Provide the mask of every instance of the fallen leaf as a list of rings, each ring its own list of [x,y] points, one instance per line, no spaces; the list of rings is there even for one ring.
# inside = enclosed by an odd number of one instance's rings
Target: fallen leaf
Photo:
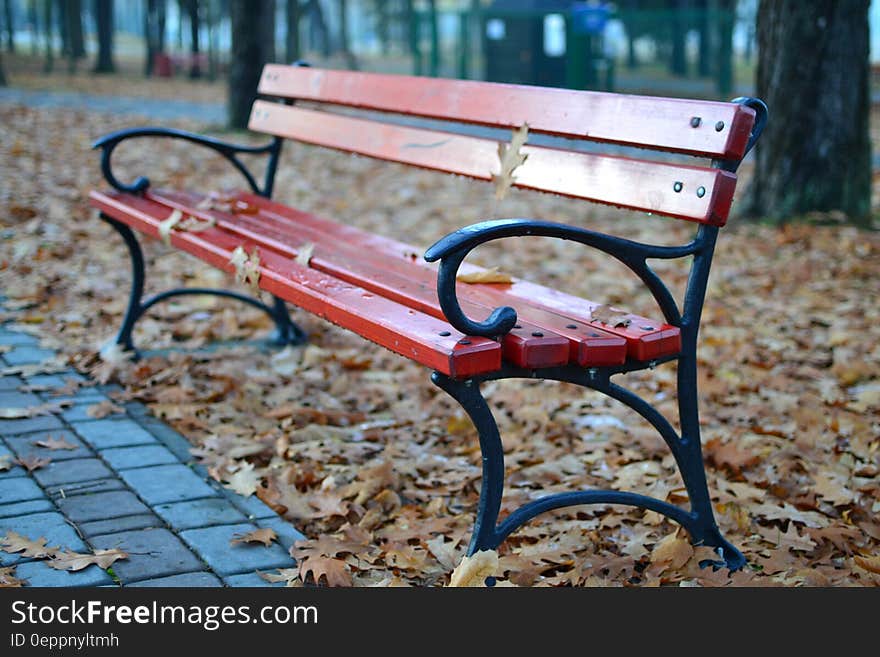
[[[179,209],[174,209],[169,217],[159,223],[158,228],[159,235],[161,239],[167,246],[171,246],[170,238],[170,234],[173,228],[182,220],[183,216]]]
[[[248,462],[244,462],[242,466],[229,478],[226,487],[236,492],[245,497],[249,497],[255,493],[262,479],[261,475],[254,471],[254,465]]]
[[[298,249],[298,253],[295,259],[296,262],[304,267],[308,267],[314,251],[315,244],[310,242],[304,244]]]
[[[514,281],[509,275],[499,272],[497,267],[492,267],[468,273],[460,273],[456,276],[456,280],[463,283],[471,284],[482,283],[509,284]]]
[[[267,547],[277,538],[276,532],[270,528],[263,528],[242,534],[235,534],[229,545],[248,543],[261,543]]]
[[[668,569],[678,569],[688,562],[694,553],[693,547],[687,539],[679,537],[677,533],[673,533],[660,540],[654,547],[651,553],[650,560],[653,566],[662,566],[660,571]]]
[[[500,173],[491,175],[495,186],[495,196],[498,201],[503,199],[514,182],[514,171],[526,161],[528,154],[522,154],[520,150],[527,140],[528,136],[528,124],[524,123],[521,127],[513,131],[509,144],[498,143],[498,155],[500,163]]]
[[[628,327],[632,322],[631,316],[627,313],[603,304],[595,307],[591,312],[591,319],[612,327]]]
[[[880,574],[880,555],[876,556],[868,557],[857,555],[853,557],[853,561],[860,567],[873,573]]]
[[[0,472],[7,471],[11,469],[14,465],[12,461],[12,457],[9,455],[2,455],[0,458]]]
[[[351,575],[345,562],[339,559],[319,556],[313,556],[301,563],[299,568],[301,580],[305,581],[310,574],[317,585],[323,577],[326,582],[329,587],[350,587],[353,583]]]
[[[259,576],[266,581],[274,583],[284,582],[288,588],[301,585],[299,567],[293,567],[295,568],[279,569],[274,573],[257,572]]]
[[[229,262],[235,269],[235,281],[246,284],[254,295],[259,294],[259,282],[261,274],[260,267],[260,260],[256,248],[252,254],[248,255],[241,245],[234,250]]]
[[[465,556],[453,572],[450,580],[449,587],[484,587],[486,578],[497,576],[499,569],[499,560],[497,552],[493,550],[481,550],[470,556]]]
[[[44,467],[51,462],[51,458],[39,457],[19,457],[16,462],[23,467],[29,472],[31,472]]]
[[[46,563],[55,570],[76,571],[82,570],[91,565],[96,565],[105,570],[111,566],[115,561],[128,558],[128,554],[120,549],[108,549],[104,550],[97,550],[92,554],[82,554],[74,552],[58,552]]]
[[[58,438],[52,436],[48,436],[44,439],[31,441],[31,444],[35,446],[51,450],[74,450],[78,449],[78,445],[68,442],[64,437]]]
[[[29,407],[9,407],[0,409],[0,419],[19,419],[28,418],[60,412],[65,407],[73,404],[69,401],[63,402],[49,402],[35,406]]]
[[[10,567],[0,568],[0,588],[18,588],[23,586],[26,582],[15,577],[16,566],[12,566]]]
[[[179,230],[186,232],[201,232],[215,226],[216,224],[216,218],[210,217],[205,220],[200,219],[194,216],[189,216],[184,221],[175,226]]]
[[[61,548],[55,547],[49,547],[46,545],[47,539],[43,537],[33,540],[27,538],[13,531],[8,531],[0,540],[0,550],[9,553],[21,553],[23,557],[40,558],[51,557],[59,552]]]
[[[125,409],[109,400],[105,400],[87,407],[86,412],[88,416],[96,419],[100,419],[112,414],[124,413]]]

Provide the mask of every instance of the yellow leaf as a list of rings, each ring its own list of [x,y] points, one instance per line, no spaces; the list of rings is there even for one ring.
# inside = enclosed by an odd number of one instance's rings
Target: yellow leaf
[[[473,555],[463,557],[461,561],[452,574],[449,587],[484,587],[486,578],[495,576],[498,572],[499,562],[497,551],[492,550],[481,550]]]
[[[299,249],[295,261],[299,264],[305,267],[308,267],[314,251],[315,246],[314,243],[309,242],[304,244]]]
[[[245,462],[243,466],[228,479],[227,487],[246,497],[254,494],[261,481],[262,477],[254,471],[253,464]]]
[[[470,284],[481,283],[496,283],[509,284],[513,282],[512,278],[509,275],[499,272],[497,266],[492,268],[476,271],[465,274],[460,272],[456,278],[457,281]]]
[[[260,260],[256,249],[252,254],[248,255],[242,246],[238,246],[233,252],[229,262],[235,269],[235,278],[237,282],[246,284],[255,295],[259,293],[260,265]]]
[[[510,144],[498,144],[498,152],[500,163],[500,173],[492,176],[495,186],[495,195],[497,200],[502,200],[514,181],[513,175],[516,169],[526,161],[528,155],[520,152],[528,137],[528,124],[524,124],[518,129],[513,131]]]
[[[263,528],[242,534],[235,534],[229,543],[232,545],[247,543],[261,543],[268,548],[272,542],[277,539],[277,535],[275,531],[270,528]]]
[[[170,216],[158,224],[158,231],[161,239],[166,245],[170,246],[170,234],[173,228],[182,220],[183,216],[179,209],[174,209]]]

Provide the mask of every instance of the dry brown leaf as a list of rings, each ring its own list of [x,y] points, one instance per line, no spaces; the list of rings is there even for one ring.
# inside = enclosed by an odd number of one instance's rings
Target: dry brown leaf
[[[78,449],[78,445],[68,442],[64,437],[56,438],[50,435],[43,439],[30,442],[35,446],[51,450],[74,450]]]
[[[275,531],[270,528],[263,528],[242,534],[235,534],[229,545],[248,543],[261,543],[267,547],[278,538]]]
[[[249,497],[255,493],[262,479],[262,475],[258,474],[254,469],[254,465],[248,462],[244,462],[238,470],[231,476],[225,486],[245,497]]]
[[[109,400],[105,400],[87,407],[86,412],[88,416],[96,419],[100,419],[112,414],[124,413],[125,409]]]
[[[2,455],[0,458],[0,472],[7,471],[11,469],[14,466],[11,455]]]
[[[456,276],[456,280],[463,283],[471,284],[482,283],[505,284],[509,284],[514,281],[510,276],[499,271],[497,267],[493,267],[474,271],[467,273],[460,273]]]
[[[694,553],[693,547],[687,539],[680,537],[675,533],[667,536],[660,540],[654,547],[651,553],[650,561],[654,565],[666,567],[661,570],[668,568],[676,569],[681,567],[688,562]]]
[[[509,144],[498,143],[498,153],[500,164],[500,173],[491,175],[495,186],[495,196],[498,201],[503,199],[514,182],[514,174],[517,168],[525,162],[529,155],[521,153],[521,149],[527,141],[529,128],[526,122],[521,127],[513,131]]]
[[[273,583],[284,582],[287,587],[294,587],[303,585],[300,577],[299,566],[286,569],[279,569],[273,573],[258,572],[259,576],[266,581]]]
[[[186,232],[201,232],[215,226],[216,224],[216,219],[212,217],[204,220],[194,216],[190,216],[175,226],[176,229]]]
[[[235,269],[235,281],[246,284],[256,296],[259,292],[259,282],[261,273],[259,255],[256,248],[252,254],[248,255],[242,246],[237,246],[230,258],[229,263],[233,265]]]
[[[880,574],[880,555],[867,557],[859,555],[855,555],[852,560],[860,567],[873,573]]]
[[[304,244],[299,248],[295,261],[296,262],[304,267],[309,267],[310,261],[313,256],[315,245],[314,243],[309,242]]]
[[[57,553],[46,563],[55,570],[76,571],[82,570],[91,565],[96,565],[105,570],[111,566],[115,561],[128,558],[128,554],[120,549],[107,549],[103,550],[97,550],[92,554],[84,554],[62,551]]]
[[[178,209],[174,209],[170,215],[164,220],[159,223],[158,228],[159,235],[163,243],[169,246],[171,245],[170,236],[172,230],[183,218],[182,212]]]
[[[344,561],[334,558],[319,556],[312,556],[301,563],[299,568],[301,580],[305,582],[310,574],[315,584],[319,584],[322,578],[326,581],[327,585],[333,587],[350,587],[353,583],[350,571]]]
[[[73,404],[69,401],[63,402],[49,402],[30,407],[9,407],[0,409],[0,419],[19,419],[28,418],[60,412],[65,407]]]
[[[485,580],[490,577],[496,577],[499,573],[499,560],[497,552],[493,550],[481,550],[470,556],[465,556],[453,572],[448,587],[486,587]]]
[[[595,307],[591,312],[591,319],[612,327],[628,327],[632,322],[630,315],[625,312],[604,304]]]
[[[25,468],[29,473],[46,466],[51,462],[51,458],[41,457],[20,457],[15,461],[20,465]]]
[[[50,547],[46,545],[47,539],[43,537],[33,540],[27,538],[13,531],[9,531],[2,537],[0,537],[0,550],[11,554],[20,553],[23,557],[38,558],[52,557],[61,550],[57,547]]]
[[[0,588],[18,588],[23,586],[27,581],[19,579],[15,576],[16,566],[12,566],[10,567],[0,568]]]

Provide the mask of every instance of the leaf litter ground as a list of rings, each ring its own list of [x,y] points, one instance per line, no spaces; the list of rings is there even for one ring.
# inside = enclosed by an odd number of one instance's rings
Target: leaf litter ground
[[[269,333],[269,320],[249,308],[212,298],[179,298],[156,309],[137,326],[136,343],[153,351],[137,364],[97,354],[121,321],[130,281],[128,257],[120,240],[86,204],[88,189],[104,186],[90,141],[106,132],[138,123],[102,115],[2,106],[0,144],[0,283],[7,298],[4,319],[61,352],[62,358],[29,369],[55,371],[67,365],[124,387],[113,401],[139,400],[187,437],[213,476],[245,494],[256,494],[309,537],[292,549],[301,567],[271,574],[277,581],[366,586],[445,586],[464,553],[478,498],[481,460],[473,426],[452,402],[430,384],[427,370],[303,312],[292,313],[311,336],[306,348],[268,349],[257,339]],[[743,573],[699,569],[707,549],[691,546],[676,525],[649,511],[580,507],[541,516],[500,547],[496,568],[502,581],[520,586],[797,585],[863,586],[880,584],[880,315],[875,286],[880,274],[880,236],[843,226],[799,225],[780,229],[734,221],[722,233],[710,283],[699,348],[701,419],[710,487],[722,531],[750,560]],[[490,217],[537,217],[668,243],[688,240],[692,227],[678,221],[620,213],[556,197],[513,190],[499,203],[488,185],[293,144],[287,146],[276,186],[280,201],[409,242],[421,249],[459,226]],[[551,491],[599,487],[638,491],[681,504],[688,502],[670,455],[654,431],[617,403],[564,384],[527,381],[486,384],[504,439],[508,470],[504,511]],[[533,237],[481,248],[474,261],[647,316],[658,314],[638,281],[614,262],[580,247]],[[119,149],[118,163],[133,177],[147,174],[158,184],[219,191],[242,184],[220,159],[190,147],[140,141]],[[157,240],[144,242],[150,291],[185,285],[245,287]],[[626,378],[626,383],[674,419],[675,369],[668,365]],[[660,262],[656,268],[682,292],[686,274],[675,263]]]

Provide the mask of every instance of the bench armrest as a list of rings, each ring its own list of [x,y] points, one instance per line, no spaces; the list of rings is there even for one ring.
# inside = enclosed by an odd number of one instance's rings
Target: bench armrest
[[[520,236],[540,236],[571,240],[597,249],[615,257],[637,274],[650,290],[670,324],[681,325],[681,315],[677,305],[668,289],[646,262],[647,258],[674,259],[696,254],[704,249],[713,247],[717,228],[701,225],[697,236],[692,242],[679,246],[661,246],[642,243],[564,224],[526,219],[504,219],[477,223],[460,229],[442,238],[426,250],[424,257],[428,262],[440,261],[437,285],[439,302],[447,320],[455,328],[466,335],[497,337],[508,333],[518,321],[515,309],[505,306],[494,309],[484,322],[476,322],[467,317],[461,309],[457,299],[456,280],[459,267],[471,250],[489,241]]]
[[[271,192],[271,177],[267,177],[267,190],[261,190],[254,177],[238,157],[239,153],[256,154],[271,154],[275,159],[280,148],[280,140],[276,139],[263,146],[251,146],[227,143],[213,138],[181,130],[153,127],[140,127],[117,131],[104,136],[93,143],[93,149],[102,149],[101,169],[106,180],[113,188],[123,192],[138,193],[145,191],[150,185],[149,179],[144,176],[137,177],[132,184],[123,184],[112,172],[111,156],[114,150],[121,142],[131,138],[152,137],[181,139],[214,150],[230,162],[244,177],[252,190],[258,194]]]

